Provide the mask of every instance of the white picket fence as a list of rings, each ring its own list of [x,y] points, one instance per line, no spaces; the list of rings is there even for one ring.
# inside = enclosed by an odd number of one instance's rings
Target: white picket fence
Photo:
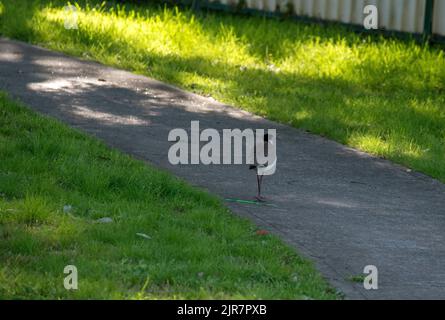
[[[248,8],[266,11],[276,11],[278,7],[283,12],[288,10],[288,2],[296,15],[325,20],[342,22],[351,24],[362,25],[364,17],[363,10],[366,5],[374,5],[378,8],[379,14],[379,28],[387,30],[414,33],[423,33],[424,29],[425,10],[426,0],[244,0]],[[445,0],[435,0],[433,22],[433,33],[440,35],[445,36]],[[211,2],[217,2],[227,5],[235,5],[241,0],[208,0]]]

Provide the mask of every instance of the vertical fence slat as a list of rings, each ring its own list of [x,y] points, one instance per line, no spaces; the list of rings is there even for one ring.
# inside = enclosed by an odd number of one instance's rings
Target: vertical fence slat
[[[351,23],[352,3],[353,0],[340,0],[340,14],[339,12],[340,21],[344,23]]]
[[[265,9],[267,11],[274,12],[276,8],[276,0],[266,0]]]
[[[359,25],[361,25],[363,22],[363,11],[365,3],[365,1],[363,0],[356,0],[354,1],[355,5],[353,15],[353,23]]]
[[[294,11],[296,15],[301,16],[303,15],[303,1],[301,0],[293,0]]]
[[[426,0],[419,0],[417,1],[416,14],[416,32],[420,34],[421,33],[423,32],[424,22],[425,15],[424,14],[425,11],[424,11],[426,3]]]
[[[412,33],[415,32],[416,28],[415,26],[416,22],[416,0],[407,0],[407,4],[404,19],[403,29],[401,30],[407,31]]]
[[[338,9],[338,0],[327,0],[327,3],[325,7],[325,19],[331,21],[337,21],[339,20]]]
[[[441,0],[443,1],[435,1],[434,8],[433,32],[438,35],[445,36],[445,1]]]
[[[322,19],[323,17],[323,7],[325,4],[326,0],[313,0],[314,4],[313,8],[314,12],[314,16],[319,19]]]
[[[304,0],[304,11],[305,15],[310,17],[314,17],[314,2],[311,0]]]
[[[392,9],[394,13],[393,18],[394,16],[393,24],[391,29],[396,31],[400,31],[402,30],[403,16],[403,10],[405,3],[406,0],[394,0],[393,2]]]
[[[391,27],[391,1],[394,1],[392,0],[381,0],[379,3],[379,26],[385,29],[390,29]]]
[[[256,1],[257,3],[256,8],[259,10],[263,10],[264,8],[264,0],[258,0]]]

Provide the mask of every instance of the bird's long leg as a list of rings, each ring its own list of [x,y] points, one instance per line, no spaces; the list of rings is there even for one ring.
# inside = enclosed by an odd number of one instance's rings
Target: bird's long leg
[[[257,178],[258,192],[256,199],[261,202],[264,202],[264,200],[261,195],[261,187],[263,176],[257,174]]]
[[[258,174],[256,175],[257,181],[257,194],[256,198],[259,200],[261,196],[260,194],[261,194],[260,176]]]
[[[262,180],[262,176],[259,176],[259,196],[261,199],[261,188]]]

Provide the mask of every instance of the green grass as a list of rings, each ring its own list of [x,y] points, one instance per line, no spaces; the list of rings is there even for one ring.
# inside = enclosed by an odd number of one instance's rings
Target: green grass
[[[366,276],[364,275],[353,275],[347,278],[347,280],[351,282],[358,283],[364,283],[364,282],[366,278]]]
[[[3,4],[0,23],[0,33],[74,55],[141,73],[220,100],[269,118],[314,132],[382,157],[388,158],[445,181],[445,93],[445,61],[443,51],[409,41],[359,36],[339,26],[326,27],[260,18],[250,18],[217,13],[195,14],[186,10],[152,5],[124,7],[98,1],[79,1],[79,30],[67,30],[63,27],[65,18],[64,1],[29,1],[0,0]]]
[[[37,115],[0,92],[0,299],[96,298],[159,299],[206,298],[335,299],[336,295],[309,263],[301,258],[274,236],[257,234],[254,226],[246,220],[234,216],[213,196],[192,188],[180,180],[108,147],[96,140],[60,124],[54,120]],[[79,290],[67,292],[63,285],[65,265],[76,265],[79,273]],[[113,223],[98,223],[97,219],[111,216]],[[139,237],[136,233],[145,233],[150,239]],[[70,212],[64,212],[64,206],[73,206]]]

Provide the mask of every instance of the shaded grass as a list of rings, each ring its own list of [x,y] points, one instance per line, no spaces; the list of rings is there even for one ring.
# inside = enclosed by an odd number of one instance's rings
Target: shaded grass
[[[0,32],[5,35],[39,44],[57,50],[141,73],[232,104],[260,115],[332,138],[340,142],[401,163],[445,181],[445,111],[445,63],[443,51],[411,42],[375,37],[362,37],[337,26],[325,27],[270,19],[241,17],[225,14],[205,13],[199,14],[176,8],[165,8],[155,5],[116,5],[112,2],[78,1],[79,22],[77,30],[67,30],[63,27],[66,16],[63,6],[65,1],[23,1],[1,0],[3,7],[0,24]]]
[[[234,216],[214,197],[192,188],[180,180],[108,147],[96,140],[45,117],[37,115],[0,92],[0,299],[96,298],[100,299],[225,298],[234,299],[241,298],[334,299],[336,295],[314,270],[313,266],[301,258],[274,236],[258,236],[254,226],[246,220]],[[67,292],[63,285],[65,265],[76,265],[79,273],[79,290]],[[98,223],[98,218],[109,217],[114,220],[110,223]],[[139,237],[136,233],[145,233],[150,239]]]
[[[78,1],[78,30],[65,30],[64,25],[66,14],[63,8],[65,1],[21,1],[1,0],[4,7],[1,14],[0,31],[4,35],[40,44],[53,49],[127,69],[156,78],[237,106],[263,116],[332,138],[340,142],[401,163],[445,181],[445,111],[445,63],[443,51],[414,43],[376,37],[364,38],[337,26],[327,27],[261,18],[249,18],[224,14],[207,13],[197,14],[185,10],[154,5],[116,5],[112,2]]]

